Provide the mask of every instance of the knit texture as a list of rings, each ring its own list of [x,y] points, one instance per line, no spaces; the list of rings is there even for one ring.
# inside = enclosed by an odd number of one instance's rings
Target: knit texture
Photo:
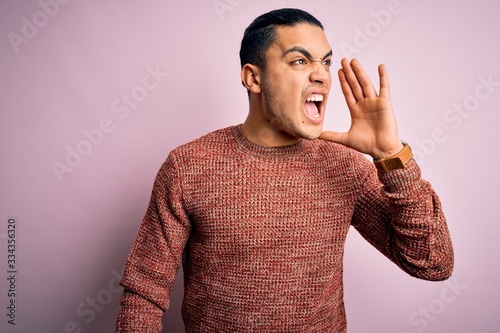
[[[176,272],[182,263],[184,272],[184,295],[182,314],[187,332],[346,332],[346,320],[343,298],[343,257],[345,240],[350,226],[354,226],[369,242],[407,273],[422,279],[441,280],[450,276],[453,266],[453,250],[439,200],[429,183],[421,179],[419,166],[412,159],[405,169],[378,174],[373,164],[360,154],[343,146],[319,140],[304,140],[287,147],[263,147],[246,140],[239,125],[213,132],[172,151],[157,174],[150,203],[127,261],[122,282],[124,289],[117,324],[117,332],[161,332],[161,315],[169,306],[169,296]]]

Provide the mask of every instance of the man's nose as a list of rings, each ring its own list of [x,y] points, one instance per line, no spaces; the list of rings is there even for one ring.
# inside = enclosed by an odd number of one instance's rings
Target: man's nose
[[[318,84],[323,84],[328,87],[331,79],[330,71],[330,67],[324,64],[323,61],[314,61],[310,63],[312,68],[311,72],[310,77],[311,82]]]

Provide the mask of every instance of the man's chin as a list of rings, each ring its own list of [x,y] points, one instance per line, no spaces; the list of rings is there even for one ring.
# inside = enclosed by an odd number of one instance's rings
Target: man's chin
[[[280,129],[281,132],[291,138],[303,139],[312,140],[318,139],[323,131],[323,123],[315,125],[311,124],[297,124],[289,126],[283,126],[282,124],[274,123],[275,127]]]

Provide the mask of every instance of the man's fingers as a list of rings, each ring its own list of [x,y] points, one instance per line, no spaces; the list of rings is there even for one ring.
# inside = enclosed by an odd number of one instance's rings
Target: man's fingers
[[[347,105],[349,108],[353,105],[357,103],[357,99],[354,95],[350,85],[346,78],[345,71],[344,73],[343,69],[339,69],[338,73],[341,89],[346,101]]]
[[[342,69],[341,69],[343,73],[345,78],[345,82],[347,83],[352,95],[353,95],[356,100],[360,100],[364,98],[364,93],[362,88],[347,58],[341,60]],[[343,91],[345,96],[345,91],[348,89],[343,87]]]
[[[388,76],[387,71],[385,65],[381,64],[378,68],[380,85],[380,96],[386,98],[390,98],[390,88]]]
[[[365,97],[372,98],[377,96],[377,93],[369,77],[366,73],[357,59],[353,59],[350,63],[345,57],[341,62],[343,71],[356,99],[359,100]]]
[[[377,97],[377,93],[367,73],[365,72],[360,63],[357,59],[353,59],[351,62],[351,66],[362,89],[365,97],[371,98],[376,97]]]

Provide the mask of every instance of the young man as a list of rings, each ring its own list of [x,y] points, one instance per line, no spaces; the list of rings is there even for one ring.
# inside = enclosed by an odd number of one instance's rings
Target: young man
[[[187,332],[346,332],[346,320],[343,302],[342,263],[346,236],[351,224],[373,245],[407,273],[422,279],[441,280],[449,277],[453,267],[453,251],[441,205],[430,184],[422,180],[419,167],[411,157],[409,146],[401,143],[391,103],[388,78],[385,67],[379,66],[380,88],[378,93],[357,60],[342,60],[338,76],[353,121],[348,133],[323,132],[322,127],[331,81],[330,69],[332,53],[320,22],[306,12],[293,9],[281,9],[260,16],[246,29],[241,46],[241,79],[249,94],[249,114],[243,124],[216,131],[172,151],[157,175],[150,203],[126,265],[122,283],[124,290],[117,325],[118,332],[161,332],[161,314],[168,309],[170,292],[175,274],[182,261],[184,272],[184,297],[182,313]],[[369,161],[361,153],[372,155],[375,163]]]

